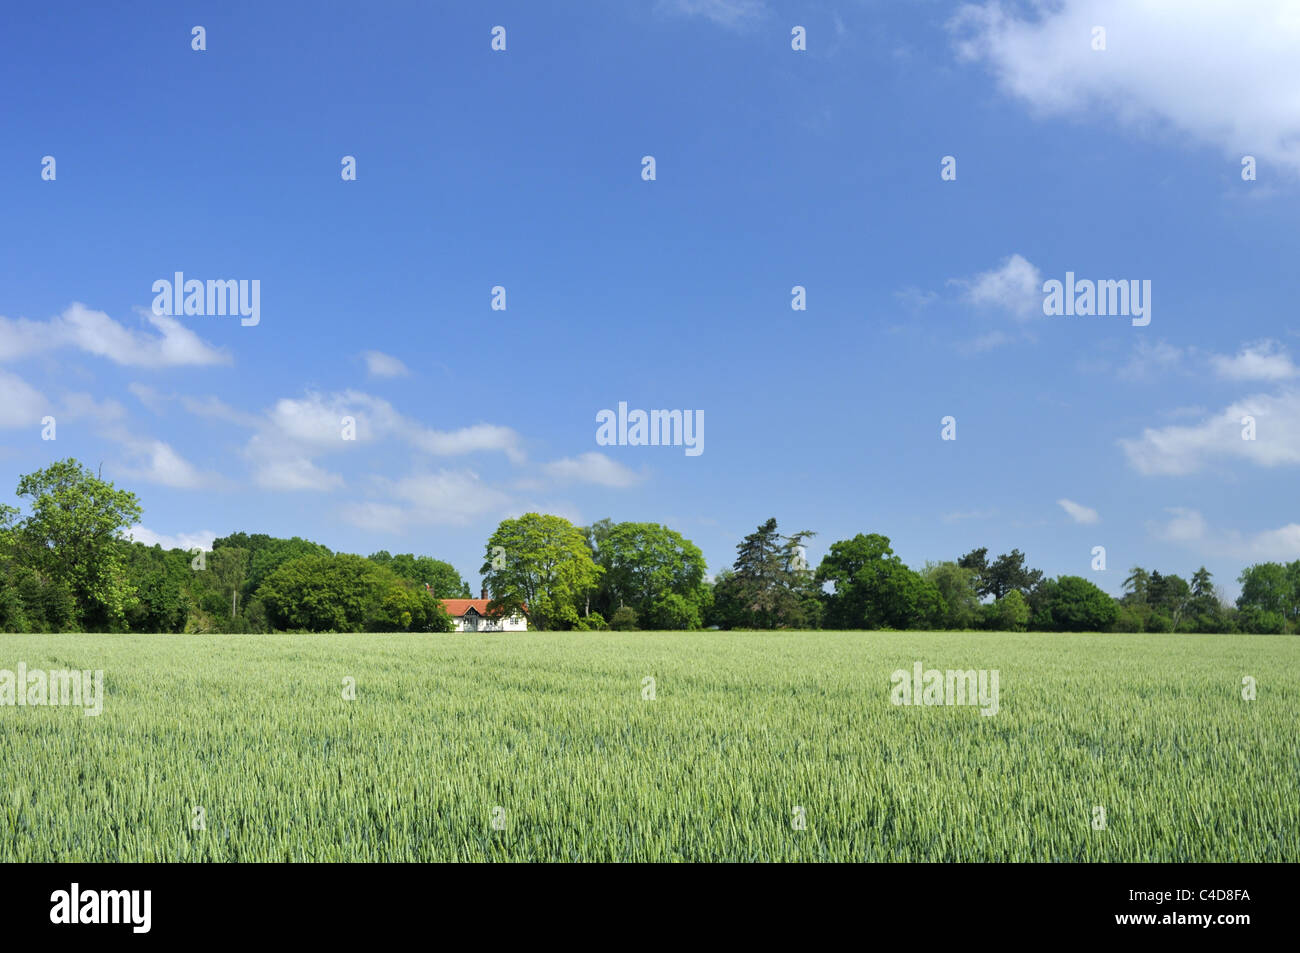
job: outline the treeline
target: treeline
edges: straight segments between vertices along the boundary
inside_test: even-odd
[[[785,536],[771,518],[737,544],[734,565],[709,580],[704,556],[690,540],[662,524],[602,520],[583,528],[555,515],[531,513],[501,522],[488,541],[480,573],[492,595],[489,614],[524,613],[533,629],[919,629],[1235,633],[1291,633],[1300,629],[1300,562],[1252,564],[1239,577],[1243,590],[1235,605],[1224,602],[1204,566],[1189,579],[1134,567],[1118,600],[1081,576],[1044,577],[1018,549],[992,558],[985,547],[917,570],[905,565],[882,534],[861,534],[833,543],[815,569],[806,560],[807,529]],[[307,539],[236,533],[216,540],[207,553],[147,546],[122,536],[142,515],[135,495],[99,478],[73,459],[20,478],[17,494],[27,511],[0,504],[0,631],[268,632],[272,631],[443,632],[453,629],[441,599],[470,597],[470,587],[449,563],[426,556],[378,552],[367,557],[337,552]]]
[[[986,547],[915,570],[902,563],[883,534],[862,534],[833,543],[815,570],[804,556],[811,530],[784,536],[771,518],[738,543],[734,565],[708,581],[699,548],[674,531],[658,524],[599,522],[588,528],[576,527],[560,517],[533,513],[502,522],[488,543],[483,575],[494,596],[491,609],[501,612],[525,611],[537,628],[610,629],[953,629],[957,630],[1248,633],[1293,633],[1300,624],[1300,562],[1257,564],[1242,572],[1243,593],[1235,606],[1223,603],[1206,568],[1197,569],[1190,583],[1177,576],[1134,568],[1125,583],[1125,594],[1117,600],[1086,578],[1067,574],[1052,579],[1028,565],[1019,549],[991,558]]]
[[[469,587],[450,564],[424,556],[380,552],[367,557],[332,552],[328,547],[303,539],[239,533],[215,540],[209,552],[168,549],[125,540],[121,532],[138,521],[142,512],[135,495],[99,478],[74,460],[65,460],[20,480],[17,495],[28,503],[28,513],[0,504],[0,630],[11,632],[126,631],[158,632],[383,631],[444,632],[453,628],[440,599],[469,596]]]

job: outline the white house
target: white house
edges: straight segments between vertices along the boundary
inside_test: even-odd
[[[442,599],[443,606],[451,617],[458,632],[505,632],[527,631],[527,619],[521,614],[517,613],[498,619],[489,618],[487,608],[490,600],[486,598],[478,599]]]

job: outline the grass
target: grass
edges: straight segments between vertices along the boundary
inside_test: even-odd
[[[106,700],[98,718],[74,708],[0,707],[0,861],[826,860],[835,861],[1300,861],[1300,639],[1290,637],[819,632],[815,633],[572,633],[310,636],[0,635],[0,669],[103,669]],[[890,704],[890,673],[920,660],[927,668],[998,669],[1000,712],[986,718],[974,707],[903,707]],[[1242,700],[1242,677],[1257,679],[1258,699]],[[342,698],[344,676],[356,678],[356,700]],[[1105,808],[1106,830],[1091,827],[1096,806]],[[206,830],[192,830],[193,809],[202,806]],[[655,678],[655,700],[641,698],[646,676]],[[793,829],[795,806],[802,807],[807,829]]]

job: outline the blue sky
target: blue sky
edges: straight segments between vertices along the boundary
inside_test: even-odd
[[[817,530],[808,557],[857,532],[884,532],[909,564],[1018,547],[1049,574],[1078,573],[1117,593],[1130,565],[1188,574],[1204,562],[1231,594],[1243,564],[1299,557],[1300,351],[1300,102],[1300,15],[1280,0],[1241,4],[1229,22],[1211,2],[1187,2],[1176,24],[1152,0],[1031,5],[650,0],[623,4],[207,4],[28,7],[0,37],[0,204],[0,483],[72,455],[139,493],[145,511],[137,538],[188,543],[239,530],[311,537],[344,552],[413,551],[448,559],[475,585],[486,539],[501,518],[537,508],[585,523],[602,517],[667,522],[700,545],[714,571],[730,564],[737,540],[771,515],[787,530]],[[259,280],[261,322],[248,328],[230,316],[152,316],[153,283],[180,271],[188,278]],[[1041,283],[1070,271],[1082,278],[1150,280],[1152,318],[1044,316]],[[597,445],[595,415],[618,405],[704,411],[706,449]],[[341,440],[340,417],[355,417],[358,440]],[[791,310],[792,286],[807,288],[807,311]],[[793,26],[806,27],[807,51],[791,50]],[[1256,440],[1241,440],[1242,415],[1256,417]],[[342,156],[356,157],[356,181],[340,178]],[[957,418],[957,440],[940,440],[944,416]],[[506,27],[506,51],[490,49],[493,26]],[[206,28],[206,51],[191,50],[192,26]],[[957,159],[956,181],[939,177],[945,155]],[[1257,180],[1242,181],[1244,155],[1256,157]],[[489,308],[495,285],[506,288],[506,311]],[[1089,567],[1097,545],[1106,547],[1107,572]],[[656,180],[642,180],[642,156],[656,157]],[[56,418],[56,440],[41,440],[43,416]],[[1106,27],[1106,50],[1092,50],[1094,25]],[[55,180],[42,179],[42,157],[55,157]]]

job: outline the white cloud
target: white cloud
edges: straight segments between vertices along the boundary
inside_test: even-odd
[[[639,481],[640,477],[635,472],[599,452],[589,451],[576,457],[557,460],[543,465],[541,469],[546,476],[557,481],[585,483],[617,488],[628,487]]]
[[[169,402],[179,402],[186,411],[196,416],[217,420],[249,428],[257,428],[262,422],[262,418],[255,414],[244,412],[232,407],[215,396],[196,397],[182,393],[162,394],[151,387],[137,382],[128,383],[127,390],[152,412],[162,414]]]
[[[131,384],[128,389],[147,406],[160,412],[169,401],[178,401],[191,414],[244,426],[252,431],[243,449],[255,485],[268,490],[328,492],[345,486],[344,477],[321,466],[315,459],[325,454],[350,451],[360,444],[397,441],[434,456],[458,456],[486,452],[504,454],[515,466],[527,463],[519,433],[508,427],[483,423],[448,431],[433,430],[401,414],[386,400],[357,390],[324,393],[310,390],[300,398],[281,398],[262,414],[249,414],[231,407],[216,397],[193,397],[183,394],[161,395],[145,385]],[[406,520],[427,523],[448,523],[481,511],[482,507],[500,507],[513,502],[509,493],[485,485],[467,470],[455,475],[445,471],[434,477],[421,477],[417,485],[432,492],[427,502],[403,499],[396,509],[393,503],[355,503],[348,509],[348,518],[360,525],[399,526]],[[628,486],[637,479],[630,471],[595,452],[555,463],[536,471],[552,480],[570,480],[608,486]],[[187,485],[197,478],[158,451],[153,476],[171,471],[170,485]],[[388,481],[385,492],[400,494],[409,483]],[[439,499],[461,500],[460,509],[440,509]],[[351,417],[354,439],[344,439],[344,419]]]
[[[1230,380],[1265,381],[1277,381],[1291,378],[1300,374],[1300,370],[1276,341],[1264,340],[1247,345],[1235,356],[1214,355],[1211,359],[1212,368],[1219,377]]]
[[[1200,512],[1184,508],[1168,508],[1170,518],[1163,522],[1147,524],[1148,531],[1158,539],[1184,546],[1194,551],[1208,555],[1227,556],[1251,562],[1266,561],[1290,561],[1300,558],[1300,524],[1291,523],[1275,529],[1246,533],[1236,530],[1216,530],[1211,528]]]
[[[193,533],[180,533],[174,536],[157,533],[141,525],[135,525],[130,528],[127,535],[136,541],[148,546],[161,545],[163,549],[180,549],[188,551],[198,548],[207,551],[211,551],[216,534],[209,530],[204,530]]]
[[[41,418],[50,413],[50,406],[44,397],[18,376],[0,371],[0,429],[32,428],[33,435],[38,434]]]
[[[278,439],[323,450],[346,450],[348,442],[366,443],[397,430],[400,417],[387,401],[349,390],[345,392],[325,395],[310,391],[304,399],[282,398],[275,403],[268,415],[270,428]],[[344,418],[353,418],[355,440],[344,441]]]
[[[386,400],[354,389],[325,393],[310,390],[303,397],[279,399],[263,414],[248,413],[232,407],[214,396],[194,397],[184,394],[161,395],[145,385],[131,384],[128,389],[151,409],[161,412],[167,401],[177,401],[192,415],[242,426],[252,431],[242,453],[250,463],[254,482],[263,489],[314,491],[327,491],[343,486],[343,477],[319,466],[313,459],[323,454],[351,451],[361,444],[373,444],[388,440],[401,441],[421,451],[438,456],[454,456],[482,452],[501,452],[514,464],[525,463],[519,434],[510,428],[482,423],[452,431],[435,431],[401,414]],[[350,418],[349,439],[345,439],[345,418]]]
[[[399,534],[411,528],[413,522],[406,508],[396,505],[371,501],[343,505],[340,511],[342,518],[347,522],[371,532],[394,534]]]
[[[1143,339],[1138,341],[1128,362],[1118,370],[1119,375],[1125,378],[1136,380],[1144,379],[1155,374],[1175,370],[1181,366],[1187,352],[1162,340],[1152,343]]]
[[[454,471],[443,470],[437,473],[409,476],[394,482],[392,488],[395,497],[408,503],[421,521],[438,522],[465,522],[507,505],[511,501],[507,494],[484,483],[476,473],[468,470]]]
[[[761,0],[660,0],[659,9],[666,12],[687,16],[702,16],[722,26],[734,29],[746,27],[765,16],[768,11],[767,4]]]
[[[1234,356],[1208,353],[1194,346],[1179,347],[1162,340],[1151,342],[1144,339],[1136,343],[1126,364],[1118,368],[1118,375],[1128,379],[1139,380],[1174,371],[1203,375],[1207,370],[1223,380],[1275,382],[1300,376],[1300,370],[1277,341],[1264,340],[1247,344]]]
[[[1206,537],[1208,530],[1206,522],[1199,512],[1184,508],[1172,507],[1165,510],[1172,515],[1170,519],[1163,524],[1153,527],[1154,535],[1166,541],[1184,543],[1200,541]]]
[[[342,476],[323,470],[307,457],[291,450],[287,452],[282,448],[269,447],[265,453],[260,449],[268,446],[261,435],[254,437],[246,451],[253,460],[253,478],[256,485],[264,489],[294,491],[327,491],[343,486]]]
[[[73,347],[124,366],[155,367],[226,364],[231,362],[228,354],[205,343],[189,328],[173,317],[154,315],[150,310],[138,309],[138,314],[156,330],[157,334],[128,329],[103,312],[91,310],[81,303],[75,302],[60,315],[45,322],[0,317],[0,361],[24,357],[34,353],[66,347]]]
[[[1012,254],[997,268],[981,273],[970,279],[955,279],[951,282],[964,287],[964,296],[973,305],[1005,312],[1019,319],[1025,319],[1042,314],[1042,277],[1039,269],[1019,254]]]
[[[1239,459],[1263,467],[1300,464],[1300,392],[1284,392],[1277,395],[1255,395],[1238,400],[1219,413],[1206,418],[1197,424],[1144,429],[1140,437],[1119,440],[1131,466],[1145,475],[1184,475],[1203,469],[1213,461]],[[1249,416],[1255,419],[1255,439],[1243,439],[1243,418]]]
[[[506,493],[483,482],[477,474],[470,470],[444,471],[414,475],[395,480],[377,478],[374,483],[386,500],[354,503],[343,508],[342,515],[349,522],[365,528],[398,531],[417,525],[465,525],[482,516],[499,512],[512,504],[512,498]]]
[[[1058,505],[1065,511],[1074,522],[1084,525],[1090,525],[1099,522],[1099,515],[1096,510],[1067,499],[1063,498],[1057,501]]]
[[[155,413],[161,413],[167,400],[150,386],[136,382],[132,382],[127,385],[127,391],[139,400],[146,408]]]
[[[110,398],[102,401],[97,400],[91,395],[83,393],[69,393],[63,397],[59,414],[72,419],[89,419],[104,424],[122,420],[126,415],[126,410],[119,402]]]
[[[399,359],[379,351],[370,350],[363,353],[369,374],[374,377],[386,378],[403,377],[408,376],[410,372],[406,365]]]
[[[1292,0],[1253,0],[1248,4],[1226,5],[1220,0],[1180,0],[1175,7],[1165,0],[1066,0],[1031,4],[1036,16],[1022,15],[997,0],[963,6],[948,26],[957,36],[960,57],[988,64],[1004,91],[1024,101],[1039,115],[1079,116],[1103,121],[1112,116],[1137,129],[1170,128],[1236,159],[1247,153],[1300,171],[1300,58],[1300,6]],[[1106,27],[1106,51],[1092,50],[1092,29],[1096,24]]]
[[[508,427],[485,424],[479,424],[448,432],[432,430],[416,426],[410,428],[410,439],[417,447],[436,455],[459,455],[473,452],[490,451],[502,451],[513,463],[523,463],[524,455],[519,447],[520,439],[518,434]]]
[[[270,428],[278,439],[321,450],[346,449],[348,442],[342,440],[342,419],[350,416],[355,422],[355,442],[364,443],[391,438],[404,440],[419,449],[435,455],[449,456],[488,451],[503,452],[513,462],[522,462],[519,434],[507,427],[481,423],[449,432],[430,429],[402,415],[387,401],[359,391],[348,390],[329,394],[310,392],[303,399],[281,398],[268,414]]]
[[[1234,551],[1241,557],[1256,561],[1293,561],[1300,557],[1300,524],[1290,523],[1280,528],[1264,531],[1242,538],[1240,543],[1236,544]]]
[[[257,426],[259,419],[256,415],[237,410],[214,396],[210,395],[204,398],[197,398],[181,394],[178,399],[186,410],[194,415],[247,427]]]
[[[180,489],[198,489],[215,484],[215,478],[202,472],[182,457],[168,444],[160,440],[143,440],[128,442],[128,450],[133,462],[123,469],[127,476],[134,479]]]

